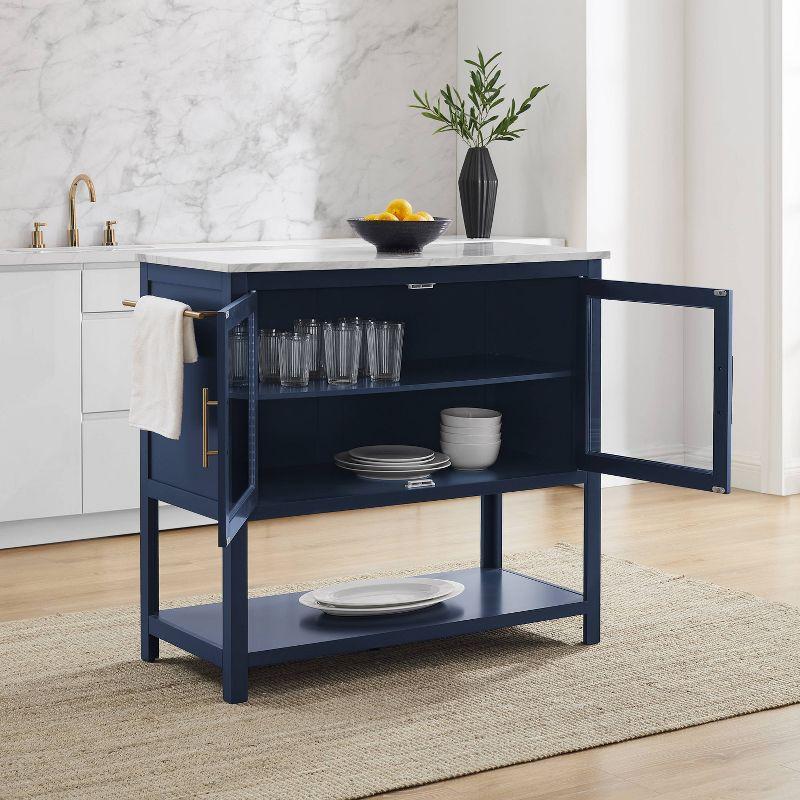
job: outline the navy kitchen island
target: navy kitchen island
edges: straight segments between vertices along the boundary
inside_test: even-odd
[[[601,260],[609,254],[542,245],[525,240],[442,240],[427,247],[421,256],[377,256],[373,248],[356,240],[335,240],[224,250],[149,251],[141,256],[141,292],[183,301],[193,308],[200,361],[185,367],[183,433],[177,442],[144,431],[141,435],[141,648],[144,661],[155,661],[162,639],[221,667],[225,701],[246,701],[250,667],[446,637],[568,616],[582,616],[584,643],[595,644],[600,639],[600,475],[604,473],[722,493],[730,492],[731,354],[731,293],[725,290],[602,280]],[[465,497],[481,496],[480,567],[443,574],[466,585],[465,593],[449,602],[409,614],[371,618],[331,617],[300,605],[295,594],[247,599],[247,522],[252,520]],[[709,468],[675,465],[602,452],[600,445],[600,305],[604,299],[713,310],[713,452]],[[353,387],[330,387],[318,381],[303,389],[259,384],[257,356],[258,328],[290,329],[294,318],[335,319],[356,316],[405,322],[404,368],[398,384],[372,384],[363,378]],[[354,446],[395,442],[438,448],[439,410],[454,406],[486,406],[503,412],[503,446],[498,460],[489,470],[435,472],[431,486],[363,480],[334,466],[333,454]],[[502,568],[502,493],[571,484],[584,486],[583,586],[580,592]],[[158,504],[160,500],[218,520],[223,578],[222,603],[160,610],[158,591]],[[247,330],[248,373],[246,382],[231,380],[230,338],[237,325]]]

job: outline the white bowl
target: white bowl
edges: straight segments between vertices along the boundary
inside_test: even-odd
[[[440,438],[442,442],[460,443],[469,444],[489,444],[498,443],[502,440],[499,432],[495,433],[477,434],[452,433],[442,430],[440,432]]]
[[[454,469],[471,470],[484,469],[492,465],[498,457],[500,449],[500,443],[482,444],[470,444],[442,442],[442,451],[450,457]]]
[[[501,412],[488,409],[463,407],[465,408],[450,408],[440,411],[441,423],[451,427],[466,427],[476,429],[493,429],[500,426],[502,417]]]

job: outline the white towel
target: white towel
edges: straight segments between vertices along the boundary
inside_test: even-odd
[[[144,296],[139,299],[133,313],[134,327],[132,382],[129,419],[130,425],[176,440],[180,438],[183,406],[183,377],[184,363],[195,363],[198,357],[192,319],[183,315],[183,310],[191,310],[185,303],[154,296]]]

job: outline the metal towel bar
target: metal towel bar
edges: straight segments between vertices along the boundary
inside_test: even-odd
[[[219,312],[216,311],[210,311],[206,310],[198,311],[186,310],[183,312],[184,316],[199,320],[214,316]],[[134,300],[122,300],[122,306],[134,308],[138,302]]]

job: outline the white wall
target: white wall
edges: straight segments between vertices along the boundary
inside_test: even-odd
[[[780,63],[782,96],[780,181],[781,195],[780,222],[781,256],[772,297],[780,310],[779,343],[775,354],[781,380],[776,388],[780,397],[778,406],[783,424],[780,430],[774,432],[773,442],[781,465],[782,491],[786,493],[800,493],[800,145],[800,47],[800,4],[795,0],[782,0],[782,50]]]
[[[661,283],[683,283],[683,211],[683,100],[683,8],[673,0],[605,0],[602,4],[587,2],[587,246],[610,248],[613,257],[604,266],[605,278]],[[602,447],[604,451],[681,463],[684,457],[683,372],[683,317],[680,311],[658,307],[604,304],[603,337]]]
[[[550,84],[536,99],[519,123],[527,130],[520,139],[511,143],[499,142],[491,145],[491,154],[499,178],[499,190],[493,234],[565,237],[570,245],[581,246],[585,243],[586,229],[585,21],[584,0],[498,0],[490,4],[477,0],[458,0],[459,89],[469,84],[468,68],[462,59],[474,57],[479,46],[486,56],[502,50],[501,62],[506,99],[525,96],[532,86]],[[466,151],[463,145],[459,150],[459,169]]]
[[[586,244],[612,250],[604,271],[607,278],[728,288],[734,290],[734,354],[733,483],[741,487],[771,491],[800,490],[800,320],[800,277],[800,160],[793,145],[783,149],[783,206],[778,197],[775,120],[781,120],[780,77],[775,71],[777,9],[784,5],[783,141],[800,142],[800,62],[794,54],[800,34],[800,3],[790,0],[605,0],[601,2],[500,2],[487,14],[486,3],[459,1],[459,55],[463,57],[479,43],[515,50],[508,63],[530,80],[551,81],[550,103],[537,120],[545,129],[536,131],[540,153],[510,145],[502,151],[502,171],[495,229],[499,232],[542,232],[541,224],[564,220],[568,237],[582,228],[574,220],[585,214]],[[675,312],[650,308],[610,309],[604,315],[603,449],[685,463],[707,464],[710,457],[712,410],[711,312]],[[540,185],[551,197],[526,204],[526,197]],[[783,239],[776,243],[776,215],[783,213]],[[585,103],[585,135],[579,136],[580,104]],[[783,287],[776,285],[775,271],[782,267]],[[773,368],[780,343],[784,359]],[[783,302],[780,326],[772,322]],[[584,30],[585,51],[575,42]],[[531,182],[532,171],[548,179]]]
[[[455,215],[454,144],[453,138],[430,136],[430,124],[408,108],[412,87],[455,81],[457,0],[399,3],[388,0],[230,0],[222,4],[202,0],[179,4],[165,0],[132,0],[126,3],[87,3],[82,0],[28,0],[3,6],[0,15],[0,246],[28,246],[33,219],[46,220],[49,245],[66,244],[68,185],[75,173],[86,172],[95,180],[99,202],[91,206],[81,186],[80,223],[82,244],[100,244],[103,219],[117,218],[120,243],[250,240],[347,234],[346,216],[382,208],[388,200],[400,194],[439,215]]]
[[[733,463],[735,484],[757,490],[766,487],[766,417],[768,410],[767,296],[770,251],[771,199],[770,154],[770,3],[751,0],[695,0],[685,3],[685,80],[684,84],[685,154],[685,242],[684,259],[687,283],[733,289],[735,378],[734,387]],[[711,402],[709,372],[693,348],[686,347],[687,424],[689,444],[699,444],[695,420],[708,411]]]

